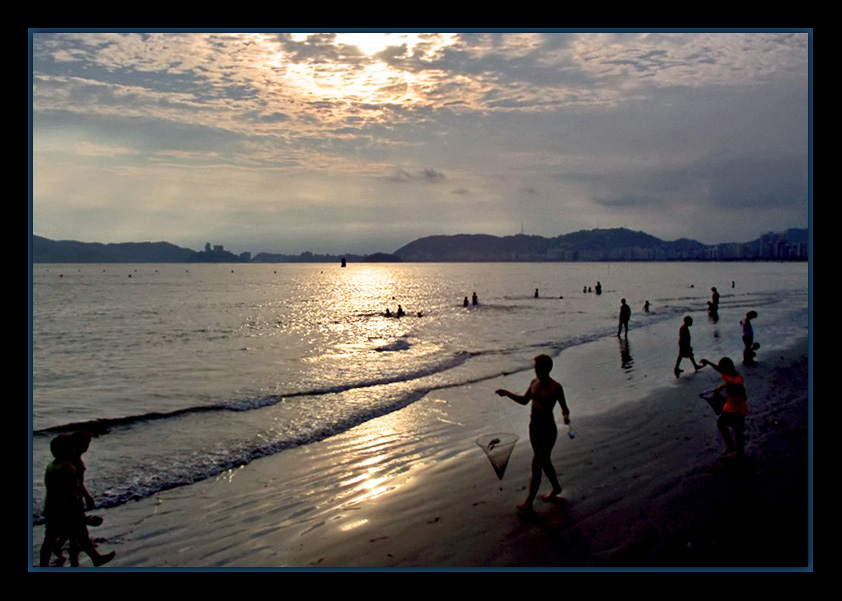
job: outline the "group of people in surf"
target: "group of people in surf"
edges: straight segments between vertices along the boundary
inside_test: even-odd
[[[387,307],[384,314],[385,317],[393,317],[397,318],[404,317],[406,314],[404,310],[400,304],[398,304],[396,311],[393,312]],[[422,317],[422,312],[419,310],[416,314],[417,317]]]
[[[400,304],[398,304],[397,309],[393,314],[387,306],[385,313],[385,317],[395,317],[399,318],[404,316],[405,312]]]
[[[472,295],[471,303],[470,304],[474,306],[478,305],[479,303],[477,293],[474,291]],[[465,296],[463,300],[463,307],[468,307],[469,305],[469,301],[467,296]]]
[[[584,286],[583,289],[583,293],[591,293],[593,292],[597,294],[597,295],[601,295],[602,291],[602,286],[600,281],[597,281],[596,285],[592,288],[588,286]]]

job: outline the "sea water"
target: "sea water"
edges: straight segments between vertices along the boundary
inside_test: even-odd
[[[458,386],[478,386],[503,374],[527,373],[536,354],[568,357],[571,366],[585,345],[605,344],[607,350],[596,364],[563,373],[568,398],[588,398],[587,406],[575,405],[576,415],[600,412],[672,380],[678,329],[685,314],[694,315],[693,343],[715,359],[724,354],[740,357],[739,320],[752,308],[762,316],[754,324],[765,353],[807,333],[808,271],[805,263],[475,263],[469,264],[308,264],[34,264],[32,282],[32,447],[33,519],[41,521],[44,470],[51,458],[48,441],[58,433],[83,428],[94,432],[86,479],[100,506],[112,506],[208,478],[261,457],[329,438],[383,415],[408,409],[430,393]],[[626,298],[633,311],[629,337],[615,338],[620,298]],[[722,295],[717,319],[710,318],[705,309],[714,285]],[[400,305],[406,314],[400,318],[385,316],[387,307],[393,315]],[[603,294],[588,292],[600,281]],[[530,375],[518,379],[525,389]]]

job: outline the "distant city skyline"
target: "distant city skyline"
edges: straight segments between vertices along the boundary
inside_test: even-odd
[[[88,242],[164,241],[195,249],[213,240],[234,252],[388,253],[422,236],[465,233],[558,235],[586,229],[625,227],[669,240],[691,238],[707,244],[749,241],[766,232],[808,227],[810,30],[729,32],[371,33],[246,32],[160,33],[30,30],[32,57],[32,231],[39,236]]]

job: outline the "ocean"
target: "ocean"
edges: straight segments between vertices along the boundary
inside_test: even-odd
[[[217,476],[263,457],[326,439],[387,414],[402,412],[411,417],[402,436],[459,426],[458,415],[467,412],[506,422],[508,416],[494,412],[501,402],[483,383],[507,373],[525,390],[534,356],[543,352],[557,358],[553,375],[564,384],[572,415],[596,414],[643,397],[656,387],[673,385],[678,329],[685,315],[693,316],[692,336],[697,358],[741,357],[740,320],[751,308],[760,314],[754,322],[760,357],[808,333],[808,265],[804,263],[582,263],[350,264],[345,268],[329,264],[37,264],[32,267],[32,393],[31,400],[33,521],[42,522],[43,472],[50,460],[49,441],[58,433],[83,428],[95,433],[86,461],[86,483],[100,507],[110,507]],[[452,387],[474,387],[476,407],[437,407],[419,415],[418,400]],[[384,469],[405,470],[424,460],[416,443],[403,455],[397,441],[383,450],[395,456]],[[616,338],[620,298],[625,298],[633,310],[628,337]],[[712,319],[705,310],[714,285],[721,295],[718,317]],[[582,348],[604,345],[600,360],[583,360]],[[294,483],[303,494],[314,486],[331,486],[328,479]],[[400,318],[385,316],[387,307],[394,314],[400,305],[406,314]],[[587,291],[600,281],[602,294]],[[436,453],[434,435],[426,448]]]

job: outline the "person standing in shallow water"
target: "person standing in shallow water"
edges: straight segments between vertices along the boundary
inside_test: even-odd
[[[561,408],[564,424],[570,424],[569,412],[562,385],[550,377],[550,372],[553,366],[552,358],[546,355],[538,355],[534,360],[535,378],[524,395],[518,395],[504,389],[499,389],[495,392],[500,396],[505,396],[518,403],[524,405],[531,402],[531,413],[529,429],[530,442],[533,450],[530,481],[527,498],[523,503],[517,506],[519,512],[529,513],[533,511],[533,504],[541,483],[542,473],[546,475],[552,486],[552,491],[541,498],[550,501],[560,498],[562,488],[551,460],[551,453],[557,438],[557,427],[553,414],[553,410],[557,402]]]
[[[625,328],[625,334],[628,335],[628,324],[630,319],[631,311],[630,307],[626,302],[626,300],[624,297],[621,301],[621,306],[619,316],[619,322],[617,336],[619,337],[622,329]]]

